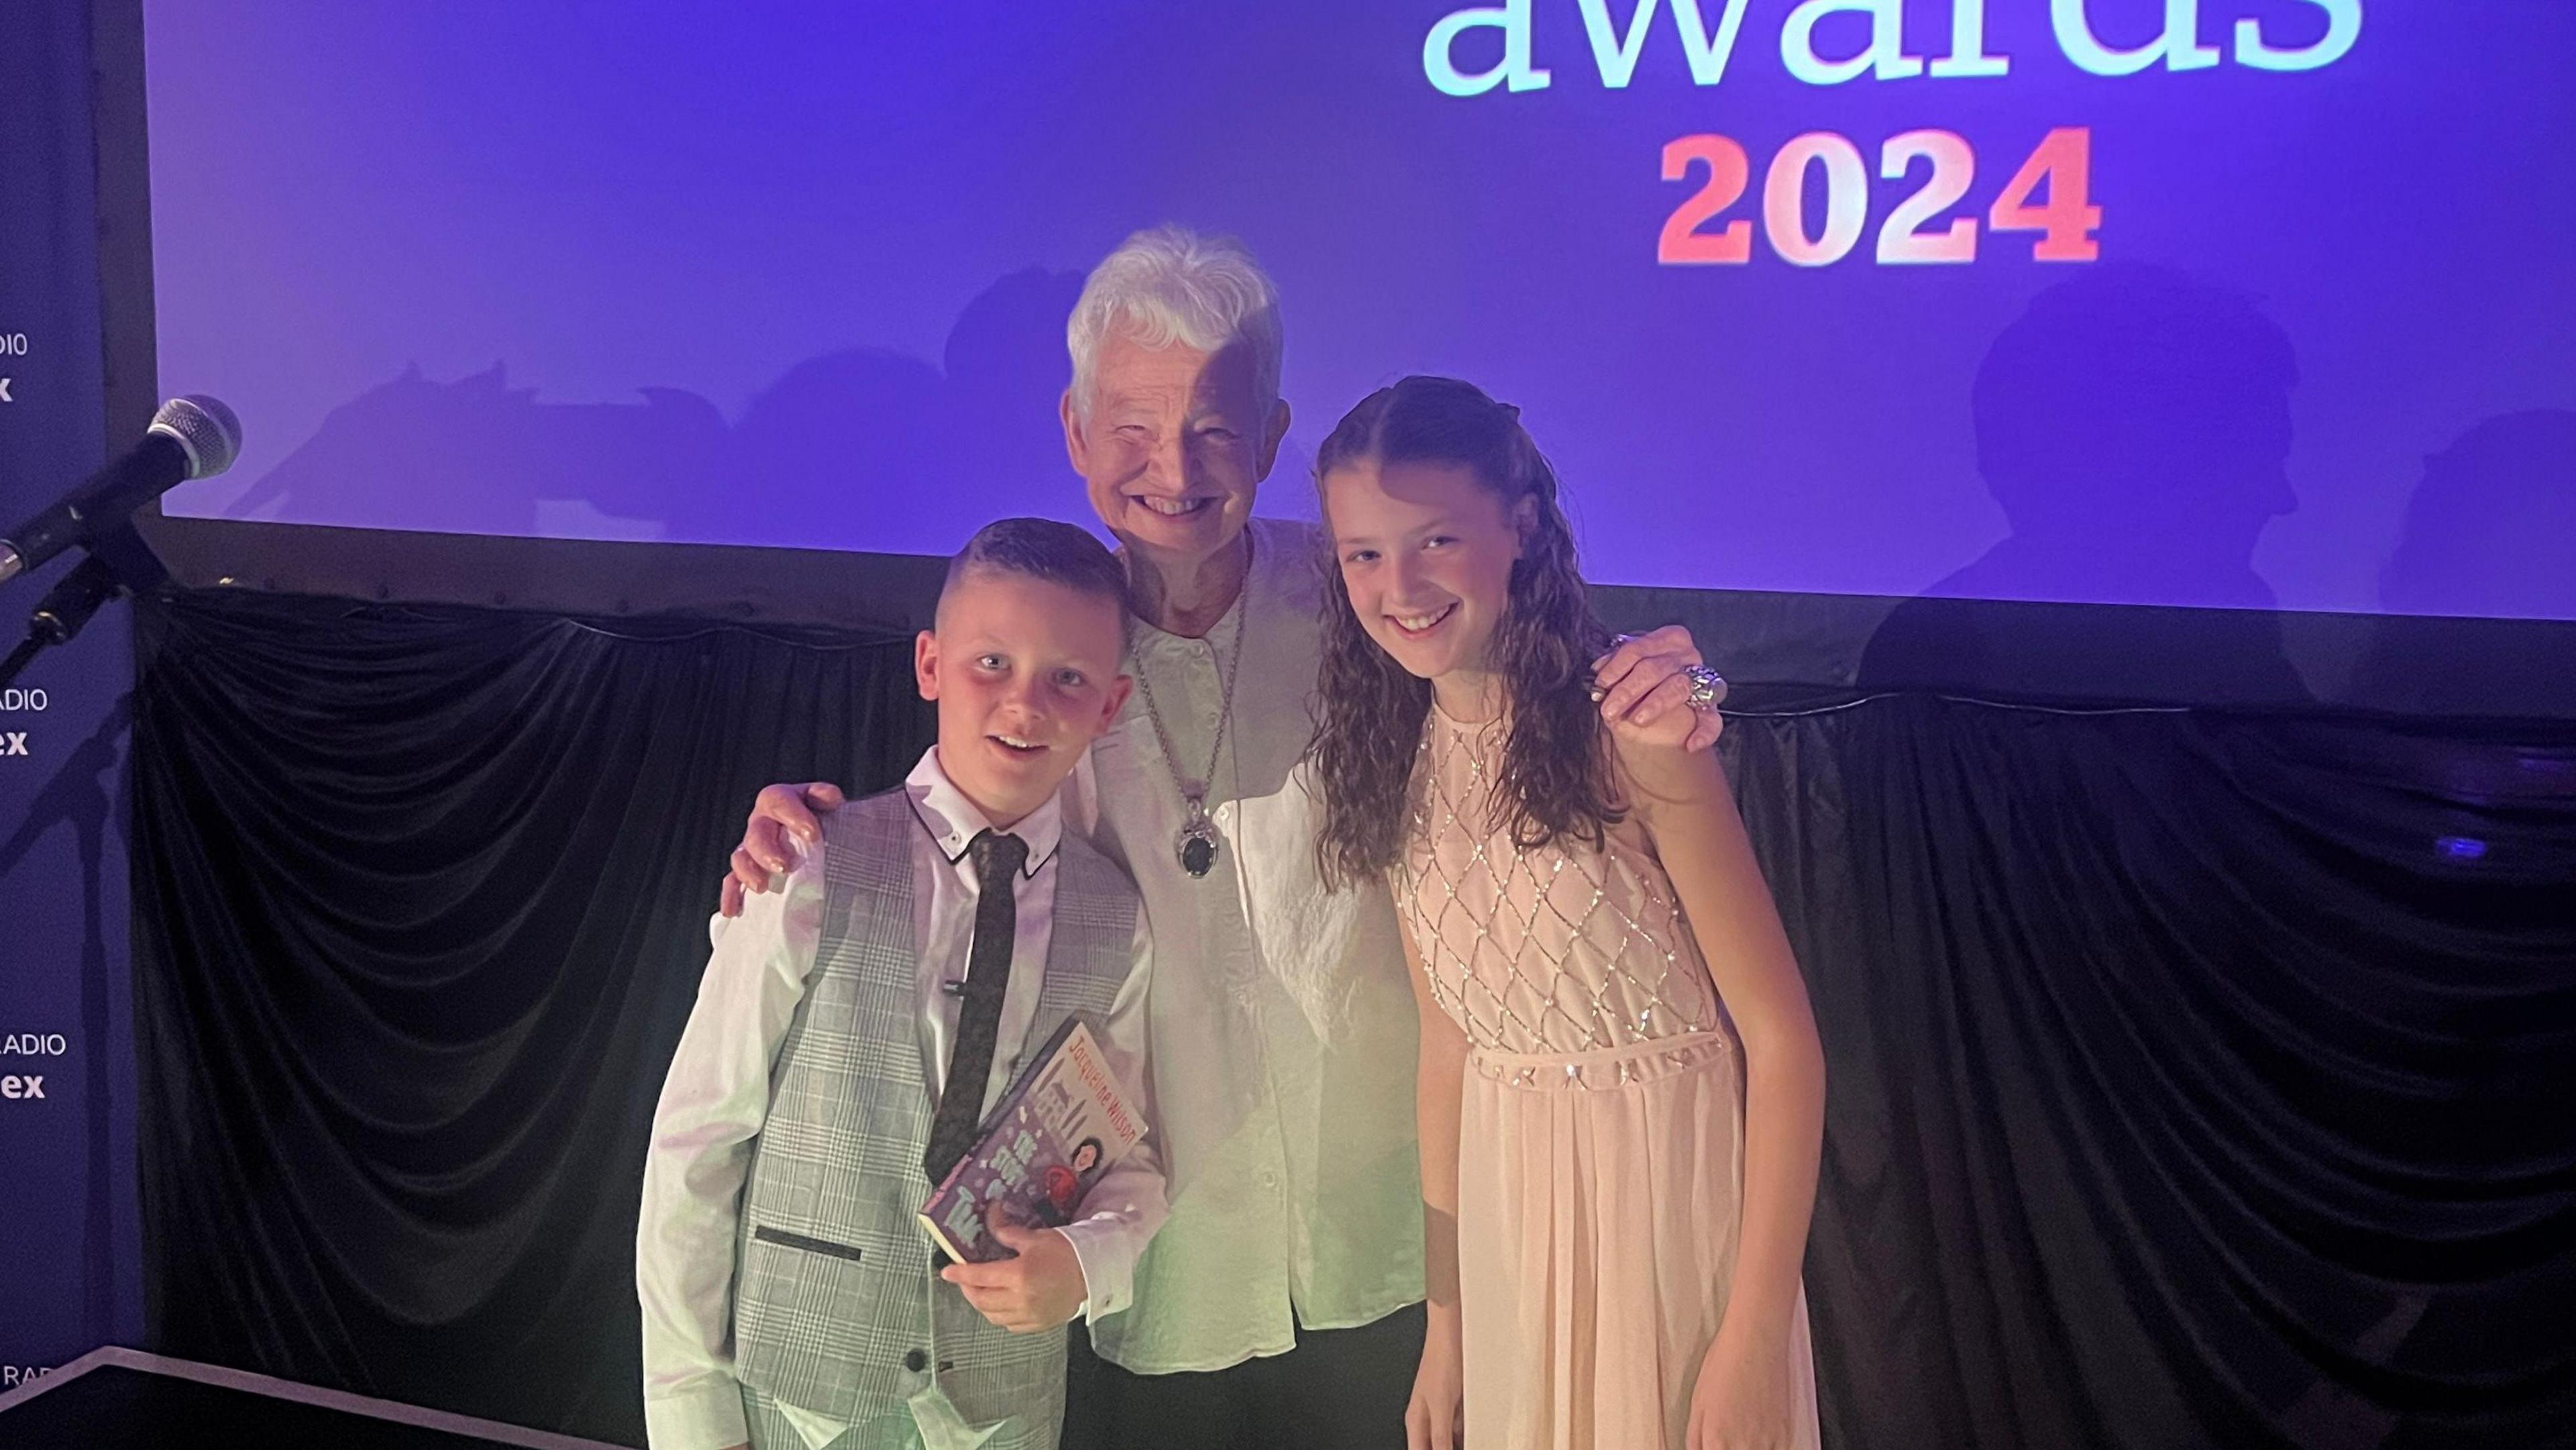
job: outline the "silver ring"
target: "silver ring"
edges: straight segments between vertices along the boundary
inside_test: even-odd
[[[1704,712],[1713,711],[1724,699],[1728,691],[1727,682],[1717,671],[1704,665],[1687,667],[1682,673],[1690,682],[1687,698],[1691,708]]]

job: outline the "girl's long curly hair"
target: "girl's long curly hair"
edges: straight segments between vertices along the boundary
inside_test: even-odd
[[[1528,499],[1533,521],[1509,577],[1509,601],[1488,645],[1490,662],[1507,683],[1507,733],[1491,796],[1494,828],[1508,827],[1513,841],[1528,849],[1571,837],[1598,848],[1622,815],[1605,731],[1593,701],[1590,665],[1612,638],[1591,607],[1554,473],[1519,420],[1518,411],[1463,380],[1412,375],[1367,397],[1345,416],[1317,451],[1315,480],[1358,462],[1462,465],[1509,509]],[[1328,536],[1319,719],[1311,756],[1325,811],[1316,851],[1325,881],[1338,888],[1379,876],[1399,862],[1409,825],[1414,769],[1432,696],[1431,684],[1407,672],[1368,635],[1352,607]]]

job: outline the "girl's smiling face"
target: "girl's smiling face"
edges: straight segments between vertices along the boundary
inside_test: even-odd
[[[1508,506],[1464,464],[1431,461],[1390,463],[1361,459],[1328,471],[1321,483],[1323,507],[1349,601],[1365,631],[1404,669],[1417,677],[1480,691],[1493,633],[1509,607],[1512,567],[1522,554],[1527,505]]]

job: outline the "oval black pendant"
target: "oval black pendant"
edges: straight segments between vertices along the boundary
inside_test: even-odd
[[[1191,834],[1183,841],[1180,852],[1180,861],[1185,871],[1193,878],[1203,878],[1212,870],[1216,854],[1216,843],[1209,835]]]

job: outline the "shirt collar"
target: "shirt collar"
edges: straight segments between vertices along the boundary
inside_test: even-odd
[[[953,865],[963,858],[975,836],[992,827],[987,817],[956,787],[939,763],[936,746],[928,749],[906,780],[905,791],[915,817],[946,860]],[[1022,874],[1031,878],[1050,861],[1061,839],[1063,814],[1060,791],[1008,829],[1029,847]]]

